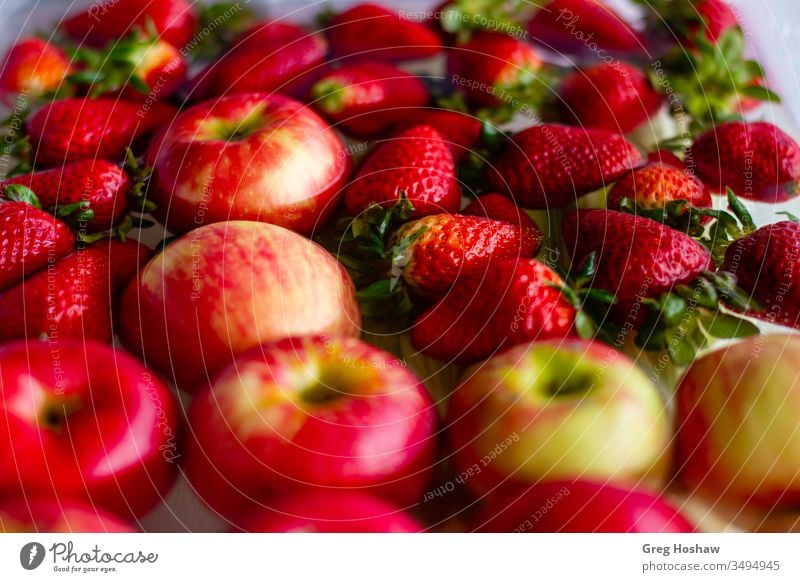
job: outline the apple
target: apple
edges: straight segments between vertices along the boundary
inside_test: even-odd
[[[678,436],[677,468],[683,481],[701,497],[736,507],[764,507],[774,510],[791,508],[800,502],[800,371],[800,335],[770,335],[751,338],[705,355],[692,364],[681,381],[677,392]]]
[[[541,482],[504,499],[502,503],[490,504],[483,508],[474,525],[475,531],[501,533],[693,533],[695,527],[662,497],[640,489],[633,489],[608,483],[604,484],[585,480],[570,481],[551,481]]]
[[[188,415],[191,433],[184,472],[198,495],[210,508],[227,517],[245,514],[259,505],[269,505],[269,499],[279,494],[306,489],[313,491],[350,490],[382,497],[404,507],[420,498],[431,477],[437,454],[436,409],[420,380],[390,354],[354,338],[314,336],[287,339],[259,346],[245,353],[223,371],[193,400]]]
[[[366,494],[349,491],[320,491],[288,494],[269,501],[268,506],[248,515],[237,523],[235,531],[274,533],[412,533],[424,531],[424,527],[406,512],[378,498]]]
[[[38,498],[13,498],[0,501],[0,533],[135,533],[137,529],[117,517],[83,502],[66,499]]]
[[[318,245],[284,228],[264,223],[243,221],[205,225],[173,242],[147,264],[125,292],[121,301],[120,334],[123,344],[184,390],[191,391],[218,369],[231,363],[237,355],[263,342],[303,334],[358,335],[361,321],[353,283],[338,261]]]
[[[140,516],[155,506],[169,490],[177,475],[176,459],[180,456],[177,402],[162,381],[129,355],[99,343],[52,338],[47,341],[16,342],[0,346],[0,467],[0,496],[50,497],[83,500],[123,516]]]
[[[543,479],[570,479],[579,477],[602,480],[633,480],[661,477],[668,464],[666,453],[672,436],[670,424],[661,396],[649,378],[626,356],[606,345],[575,339],[535,342],[514,347],[466,371],[462,382],[451,397],[447,414],[447,431],[456,466],[468,486],[480,495],[502,488],[534,484]]]
[[[352,169],[352,161],[339,136],[318,115],[301,103],[282,96],[249,93],[230,96],[201,103],[184,111],[158,134],[148,149],[146,161],[154,170],[150,191],[153,200],[158,206],[155,214],[172,232],[183,233],[204,224],[229,220],[255,220],[276,224],[304,234],[309,234],[324,223],[334,210]]]

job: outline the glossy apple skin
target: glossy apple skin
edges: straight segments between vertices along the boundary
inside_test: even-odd
[[[40,496],[84,500],[122,516],[140,516],[156,505],[169,490],[177,475],[178,444],[180,440],[177,405],[173,396],[160,379],[127,354],[102,344],[86,341],[52,340],[48,342],[17,342],[0,346],[0,468],[0,495]]]
[[[770,335],[745,340],[706,355],[693,363],[682,380],[677,393],[678,469],[684,482],[702,496],[724,504],[762,506],[772,510],[787,509],[800,503],[800,375],[797,370],[800,359],[800,336]]]
[[[204,226],[176,240],[147,264],[123,295],[120,314],[120,337],[127,349],[137,354],[183,390],[192,391],[218,369],[231,363],[237,355],[261,343],[301,334],[359,335],[361,320],[353,283],[340,263],[320,246],[286,229],[265,223],[235,221]]]
[[[84,502],[65,499],[34,498],[32,499],[18,498],[0,500],[0,533],[133,533],[140,531],[119,518],[100,509],[96,509]]]
[[[211,385],[197,395],[189,410],[190,434],[185,472],[191,484],[208,506],[226,516],[242,515],[276,495],[306,489],[314,491],[349,490],[380,496],[404,507],[420,498],[430,479],[436,460],[436,410],[422,383],[394,357],[355,338],[318,336],[288,339],[254,348],[218,375]]]
[[[691,523],[661,497],[643,490],[632,489],[614,484],[605,484],[583,480],[571,481],[550,481],[540,483],[497,502],[486,506],[476,520],[473,527],[474,531],[501,533],[692,533],[695,529]]]
[[[672,433],[664,404],[655,386],[626,356],[606,345],[580,340],[534,342],[514,347],[468,370],[450,400],[447,417],[447,431],[457,469],[470,475],[466,483],[476,493],[502,495],[503,489],[534,484],[543,479],[573,479],[579,477],[601,480],[636,481],[646,476],[656,481],[667,468],[667,452]],[[552,396],[548,389],[562,386],[576,391]],[[582,386],[595,386],[586,392]]]
[[[203,102],[180,113],[173,123],[163,128],[150,145],[146,156],[147,164],[154,168],[150,193],[158,208],[156,215],[172,232],[183,233],[204,224],[229,220],[255,220],[279,225],[304,234],[309,234],[323,225],[335,208],[352,169],[352,161],[339,136],[314,112],[300,103],[283,96],[249,93]],[[238,129],[247,135],[229,139],[230,133]]]
[[[236,523],[234,531],[274,533],[414,533],[423,531],[424,527],[407,513],[379,498],[366,494],[349,491],[316,491],[281,496],[266,502],[267,506],[248,515]]]

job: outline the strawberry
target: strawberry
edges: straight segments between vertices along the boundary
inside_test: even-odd
[[[309,35],[302,28],[292,23],[281,21],[261,21],[253,24],[235,38],[231,45],[233,50],[239,50],[243,48],[259,46],[264,47],[270,46],[275,48],[298,40]]]
[[[600,0],[552,0],[537,11],[528,23],[528,31],[535,41],[553,49],[569,52],[595,52],[599,49],[623,53],[642,53],[644,48],[644,41],[626,20]]]
[[[35,339],[41,337],[87,339],[110,342],[112,337],[111,312],[111,295],[109,287],[109,258],[103,251],[91,247],[75,251],[22,282],[0,293],[0,340],[5,341],[15,339]]]
[[[729,186],[737,196],[765,202],[779,202],[791,199],[800,194],[800,147],[796,141],[777,127],[767,122],[750,123],[740,122],[729,122],[711,129],[699,136],[691,147],[689,158],[694,164],[697,174],[711,191],[721,193]]]
[[[393,205],[404,194],[414,208],[412,216],[418,218],[429,214],[454,213],[460,209],[460,192],[453,155],[444,137],[432,127],[423,125],[414,127],[390,139],[379,142],[375,148],[363,161],[354,179],[345,192],[345,206],[352,215],[358,215],[372,204]]]
[[[172,107],[157,104],[148,109],[145,105],[111,99],[99,98],[95,99],[65,99],[48,104],[37,111],[27,122],[27,132],[30,138],[37,165],[51,167],[72,161],[100,159],[111,161],[122,161],[127,148],[169,121],[174,114]]]
[[[390,242],[393,246],[402,245],[403,251],[398,253],[404,282],[419,296],[428,297],[439,296],[448,290],[460,276],[485,275],[491,262],[503,259],[521,257],[533,257],[541,246],[542,234],[536,226],[521,226],[481,217],[444,214],[438,214],[425,217],[401,226],[394,234]]]
[[[118,93],[125,99],[139,101],[147,99],[165,99],[175,94],[182,84],[186,76],[187,66],[180,51],[171,44],[156,37],[150,37],[137,30],[127,39],[114,42],[102,50],[94,50],[87,48],[80,48],[74,51],[73,58],[77,71],[68,78],[70,82],[88,86],[88,95],[94,97]]]
[[[715,43],[722,37],[724,33],[732,29],[740,26],[737,16],[730,5],[723,0],[703,0],[692,7],[696,10],[696,14],[702,21],[702,25],[697,23],[689,27],[689,37],[692,38],[696,36],[699,28],[703,28],[707,38],[710,42]]]
[[[401,132],[417,125],[427,125],[432,127],[440,133],[449,143],[456,159],[460,158],[478,144],[481,137],[482,123],[479,119],[462,112],[445,109],[424,108],[426,109],[413,109],[397,111],[393,131]]]
[[[259,29],[266,32],[254,33],[253,37],[246,37],[230,51],[198,73],[191,83],[190,95],[195,101],[211,97],[241,93],[256,92],[293,94],[298,85],[302,85],[310,73],[324,63],[328,48],[325,40],[320,34],[308,34],[301,29],[291,32],[287,29],[279,31],[271,27]]]
[[[110,269],[109,277],[115,291],[118,295],[126,288],[128,284],[150,260],[154,254],[150,248],[132,238],[128,238],[123,241],[116,237],[112,237],[94,243],[91,248],[95,248],[103,252],[109,257]]]
[[[136,26],[143,29],[151,23],[160,38],[179,48],[187,44],[195,33],[198,16],[192,2],[185,0],[148,0],[144,3],[140,0],[104,0],[92,4],[88,9],[64,20],[61,27],[66,34],[79,43],[94,46],[102,46],[129,35]]]
[[[650,163],[621,177],[612,188],[608,197],[608,207],[612,209],[619,209],[623,200],[628,198],[636,207],[646,210],[665,210],[670,203],[677,201],[686,201],[691,206],[699,208],[710,208],[712,204],[711,196],[701,181],[682,170],[666,164]]]
[[[635,147],[618,134],[550,124],[545,124],[529,128],[515,135],[498,158],[494,170],[489,173],[489,182],[493,190],[503,193],[511,192],[520,205],[526,208],[544,209],[562,207],[575,202],[579,198],[613,181],[642,162],[642,156]]]
[[[7,198],[0,198],[0,238],[3,242],[0,246],[0,291],[20,282],[24,277],[29,276],[69,253],[74,248],[75,238],[66,225],[38,207],[38,201],[21,187],[7,188],[4,193]]]
[[[0,73],[0,92],[6,95],[11,94],[23,93],[32,97],[42,97],[59,89],[64,79],[70,71],[70,63],[66,55],[58,48],[52,44],[38,38],[25,38],[13,45],[5,55]]]
[[[511,199],[496,193],[488,193],[477,197],[463,209],[462,213],[467,215],[480,216],[505,222],[527,228],[534,228],[538,230],[536,223],[520,208]]]
[[[559,108],[563,119],[577,124],[585,128],[624,133],[629,133],[644,123],[659,110],[663,102],[663,96],[653,88],[647,77],[639,68],[619,61],[604,63],[573,72],[563,80],[558,92],[560,97]]]
[[[489,357],[504,348],[529,341],[562,338],[573,335],[576,316],[576,309],[556,287],[563,285],[562,279],[553,270],[534,259],[523,259],[498,260],[485,272],[460,279],[446,296],[418,317],[411,331],[411,342],[416,349],[438,360],[460,364],[470,364]]]
[[[782,221],[758,229],[735,241],[727,248],[721,270],[732,273],[737,277],[740,286],[765,308],[752,314],[770,322],[800,329],[800,224],[793,221]]]
[[[89,232],[96,232],[108,230],[125,214],[127,206],[126,196],[132,185],[127,173],[117,166],[105,161],[84,160],[67,164],[62,167],[19,176],[0,181],[0,191],[4,191],[10,184],[19,184],[31,189],[36,195],[44,207],[51,209],[56,216],[67,216],[77,210],[91,210],[91,218],[79,226]]]
[[[396,122],[396,115],[411,107],[413,113],[428,103],[428,90],[418,78],[388,64],[367,62],[345,66],[329,73],[314,83],[311,89],[309,99],[313,108],[329,121],[344,132],[359,138],[370,138],[379,135]]]
[[[686,170],[686,163],[674,153],[665,149],[658,149],[648,153],[647,158],[648,163],[654,163],[665,164],[679,169]]]
[[[592,286],[612,293],[616,296],[617,306],[624,311],[623,317],[635,316],[643,299],[670,292],[675,286],[688,283],[713,266],[709,252],[699,243],[687,235],[648,218],[609,210],[591,209],[574,212],[567,216],[562,223],[562,231],[573,265],[579,265],[593,253],[596,258],[596,271]]]
[[[333,56],[338,59],[351,58],[394,62],[427,58],[438,54],[442,49],[441,39],[434,31],[422,24],[401,18],[398,14],[378,5],[365,3],[353,7],[331,18],[325,29]]]
[[[533,102],[538,93],[542,93],[543,84],[537,82],[543,66],[543,61],[535,49],[523,41],[501,33],[480,32],[463,46],[451,48],[448,52],[448,75],[453,86],[464,93],[468,102],[473,105],[481,107],[493,107],[511,103],[516,99]]]

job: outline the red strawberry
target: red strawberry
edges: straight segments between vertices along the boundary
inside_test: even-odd
[[[686,170],[686,163],[674,153],[670,151],[661,149],[658,149],[647,154],[647,161],[650,163],[663,163],[679,169]]]
[[[639,53],[643,51],[643,40],[620,15],[599,0],[552,0],[537,11],[528,24],[528,31],[536,41],[553,49],[571,52],[595,52],[599,49],[616,52]]]
[[[14,177],[0,182],[0,191],[5,189],[9,184],[21,184],[31,189],[45,208],[54,209],[56,215],[62,215],[59,211],[80,202],[86,203],[82,210],[91,209],[94,217],[85,225],[80,225],[88,232],[99,232],[111,228],[125,213],[127,206],[126,195],[131,187],[131,181],[126,172],[114,164],[100,160],[83,160],[67,164],[62,167]]]
[[[95,243],[91,246],[103,252],[110,258],[110,279],[113,287],[117,293],[124,291],[128,284],[149,261],[154,255],[153,251],[143,244],[131,238],[122,241],[115,237],[102,240]]]
[[[515,135],[497,161],[495,171],[489,172],[489,181],[493,189],[501,193],[511,192],[522,207],[541,209],[562,207],[575,202],[579,198],[613,181],[642,162],[642,156],[635,147],[618,134],[556,125],[546,124],[532,127]]]
[[[347,66],[329,73],[314,83],[310,92],[311,105],[327,120],[346,133],[361,138],[369,138],[379,135],[395,123],[398,113],[403,113],[405,108],[417,108],[425,106],[428,101],[428,90],[418,78],[388,64],[378,63],[361,63]]]
[[[68,58],[58,47],[38,38],[26,38],[13,45],[5,55],[0,73],[0,92],[7,94],[23,93],[31,97],[39,97],[56,90],[60,87],[63,80],[69,72],[70,66]]]
[[[577,211],[567,216],[562,223],[562,232],[574,266],[579,266],[594,252],[596,263],[596,271],[593,281],[593,287],[615,294],[618,307],[626,317],[640,318],[641,302],[644,297],[656,297],[663,293],[671,291],[676,285],[689,283],[699,275],[713,266],[710,254],[704,247],[687,235],[650,219],[616,211],[592,209]]]
[[[564,283],[554,271],[534,259],[508,259],[493,263],[488,271],[460,279],[442,300],[419,316],[411,331],[411,340],[414,347],[429,356],[447,362],[468,364],[487,358],[503,348],[533,340],[556,339],[572,335],[576,314],[575,308],[553,285],[560,286]]]
[[[192,3],[186,0],[106,0],[93,3],[87,10],[65,19],[61,26],[68,36],[81,43],[96,46],[101,46],[129,35],[136,26],[144,30],[150,22],[162,39],[180,48],[187,44],[195,33],[197,22],[197,15]]]
[[[622,62],[616,61],[612,63],[604,63],[573,72],[564,79],[559,90],[560,97],[559,106],[564,120],[573,120],[583,127],[613,132],[628,133],[644,123],[659,110],[663,102],[662,95],[653,88],[645,74],[638,68]]]
[[[476,35],[463,46],[450,49],[448,53],[448,74],[454,87],[463,92],[470,103],[477,106],[492,107],[509,102],[512,96],[531,86],[537,74],[542,68],[543,62],[536,50],[525,42],[502,33],[483,32]]]
[[[800,193],[800,144],[773,124],[762,122],[752,123],[732,122],[723,124],[711,129],[697,138],[690,151],[688,159],[694,164],[697,174],[712,192],[724,192],[729,186],[737,196],[765,202],[778,202],[792,199]]]
[[[481,217],[446,214],[436,214],[402,225],[392,237],[393,247],[405,240],[413,241],[403,254],[403,281],[420,296],[429,297],[440,295],[448,290],[459,277],[474,275],[486,275],[490,263],[503,259],[521,257],[534,257],[541,243],[542,235],[536,226],[521,226]]]
[[[758,317],[774,323],[794,327],[800,330],[800,224],[792,221],[781,221],[761,228],[732,243],[726,250],[724,262],[720,269],[736,275],[739,285],[759,302],[764,311],[753,313]]]
[[[36,339],[40,337],[87,339],[110,342],[112,337],[111,292],[109,286],[109,260],[106,254],[95,248],[87,248],[72,253],[22,282],[0,293],[0,340],[5,341],[15,339]]]
[[[325,40],[320,34],[308,34],[299,29],[294,37],[289,35],[288,29],[278,32],[272,27],[251,37],[246,37],[230,51],[198,73],[192,82],[191,97],[196,100],[217,96],[253,92],[293,94],[297,85],[302,85],[310,72],[324,63],[328,48]]]
[[[700,180],[675,167],[665,164],[651,163],[643,167],[636,169],[620,178],[609,193],[608,202],[608,207],[612,209],[619,209],[622,198],[627,198],[635,202],[639,207],[647,210],[656,209],[665,209],[668,203],[680,200],[688,201],[691,206],[702,208],[710,208],[712,204],[711,196]]]
[[[75,238],[66,225],[51,215],[27,202],[0,199],[0,270],[0,291],[19,282],[25,277],[29,276],[69,253],[74,248]]]
[[[433,128],[424,125],[412,128],[379,144],[362,163],[355,178],[345,192],[345,206],[351,214],[358,215],[373,203],[388,206],[395,204],[403,192],[414,208],[413,217],[418,218],[429,214],[454,213],[460,209],[460,191],[454,158],[446,140]]]
[[[294,42],[309,35],[302,28],[292,23],[281,21],[262,21],[254,24],[236,37],[231,45],[232,50],[239,50],[245,48],[259,46],[263,48],[269,46],[276,48],[280,46]]]
[[[535,222],[530,217],[510,199],[497,193],[489,193],[477,197],[463,209],[462,213],[468,215],[480,216],[489,218],[528,228],[538,228]]]
[[[480,120],[462,112],[444,109],[414,109],[397,112],[394,130],[400,132],[417,125],[429,125],[438,131],[449,143],[456,159],[460,158],[477,144],[481,138],[482,124]]]
[[[737,17],[731,6],[723,0],[702,0],[693,7],[697,15],[703,22],[702,26],[706,33],[706,37],[710,42],[715,43],[727,31],[740,25]],[[690,27],[690,38],[695,37],[701,25],[694,25]]]
[[[81,49],[76,52],[74,64],[79,71],[69,79],[75,83],[88,85],[89,96],[119,95],[124,99],[137,101],[165,99],[175,94],[182,84],[186,76],[187,66],[180,51],[168,42],[143,36],[140,32],[134,32],[129,39],[114,42],[102,50]]]
[[[143,104],[100,98],[96,99],[65,99],[51,103],[41,108],[28,120],[27,128],[37,165],[50,167],[73,161],[101,159],[112,161],[124,159],[125,150],[140,138],[151,133],[169,120],[174,113],[173,108],[161,105],[148,108]]]
[[[442,42],[438,35],[423,24],[403,19],[398,14],[378,5],[366,3],[355,6],[335,16],[327,23],[326,32],[334,58],[356,58],[394,62],[427,58],[435,55],[442,50]]]

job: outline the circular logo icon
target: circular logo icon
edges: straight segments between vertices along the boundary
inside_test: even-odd
[[[27,570],[33,570],[41,565],[45,557],[45,549],[43,545],[37,542],[30,542],[23,546],[20,552],[20,562],[23,568]]]

